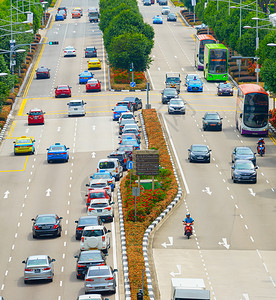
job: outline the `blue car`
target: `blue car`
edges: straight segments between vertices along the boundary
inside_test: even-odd
[[[79,84],[86,84],[88,80],[92,79],[94,75],[92,72],[88,71],[84,71],[80,74],[79,75]]]
[[[187,91],[190,92],[203,92],[203,82],[199,79],[195,79],[193,80],[189,80],[187,84]]]
[[[47,162],[50,163],[54,161],[63,161],[68,162],[69,158],[69,154],[68,150],[69,148],[59,143],[54,143],[56,144],[49,147],[51,148],[47,148],[48,152],[47,153]]]
[[[115,179],[111,174],[111,173],[105,170],[98,170],[100,171],[95,173],[91,176],[89,177],[92,179],[104,179],[108,180],[109,185],[111,186],[111,190],[114,191],[115,185]]]
[[[129,112],[128,107],[120,105],[116,106],[115,106],[113,110],[112,108],[113,112],[113,121],[115,121],[119,120],[121,113]]]
[[[134,146],[132,147],[136,150],[140,150],[140,145],[137,141],[136,139],[131,139],[133,138],[129,137],[126,139],[122,140],[120,145],[127,145]]]
[[[162,16],[158,15],[154,16],[156,17],[153,17],[153,24],[163,24],[163,20]]]
[[[55,16],[55,21],[64,21],[64,17],[63,14],[59,13],[58,12]]]

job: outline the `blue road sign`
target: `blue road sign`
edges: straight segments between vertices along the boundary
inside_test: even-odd
[[[127,164],[127,169],[133,169],[133,161],[128,161]]]
[[[136,83],[135,82],[131,82],[130,85],[131,87],[135,87]]]

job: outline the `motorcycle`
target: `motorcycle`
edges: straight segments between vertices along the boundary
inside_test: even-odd
[[[265,153],[265,147],[263,143],[259,143],[261,144],[258,144],[257,149],[258,154],[261,156],[263,156]]]
[[[184,235],[186,235],[188,239],[189,239],[192,234],[192,230],[193,230],[191,223],[187,223],[185,226]]]

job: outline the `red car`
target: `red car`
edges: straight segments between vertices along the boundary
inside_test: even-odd
[[[89,206],[92,199],[94,200],[95,199],[106,199],[110,200],[110,198],[105,189],[92,189],[94,190],[89,190],[89,193],[86,195],[87,197],[86,203],[87,207]]]
[[[119,142],[120,145],[122,142],[122,140],[129,138],[127,137],[132,137],[130,138],[137,140],[138,143],[138,140],[135,134],[133,133],[124,133],[126,134],[122,134],[120,138],[121,138]]]
[[[71,97],[71,87],[70,87],[67,85],[60,85],[55,88],[55,98],[62,97]]]
[[[28,117],[28,125],[37,124],[44,124],[44,116],[45,112],[44,112],[40,109],[36,108],[29,110],[29,113],[27,113]]]
[[[86,92],[95,91],[101,91],[101,84],[99,80],[94,78],[90,79],[89,79],[86,84]]]

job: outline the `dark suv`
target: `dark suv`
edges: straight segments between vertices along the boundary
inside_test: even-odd
[[[88,57],[97,57],[97,49],[93,46],[89,46],[85,48],[85,55],[86,59]]]
[[[140,110],[138,109],[142,109],[142,100],[137,97],[126,97],[125,96],[124,101],[128,101],[128,102],[132,103],[134,110],[135,111]]]
[[[169,102],[172,98],[178,98],[178,94],[175,88],[166,88],[161,92],[162,96],[162,103],[165,104]]]
[[[112,151],[108,157],[109,158],[117,158],[119,160],[121,165],[122,165],[123,169],[123,171],[126,171],[127,169],[127,163],[130,159],[128,155],[123,151],[113,151],[113,153]]]

